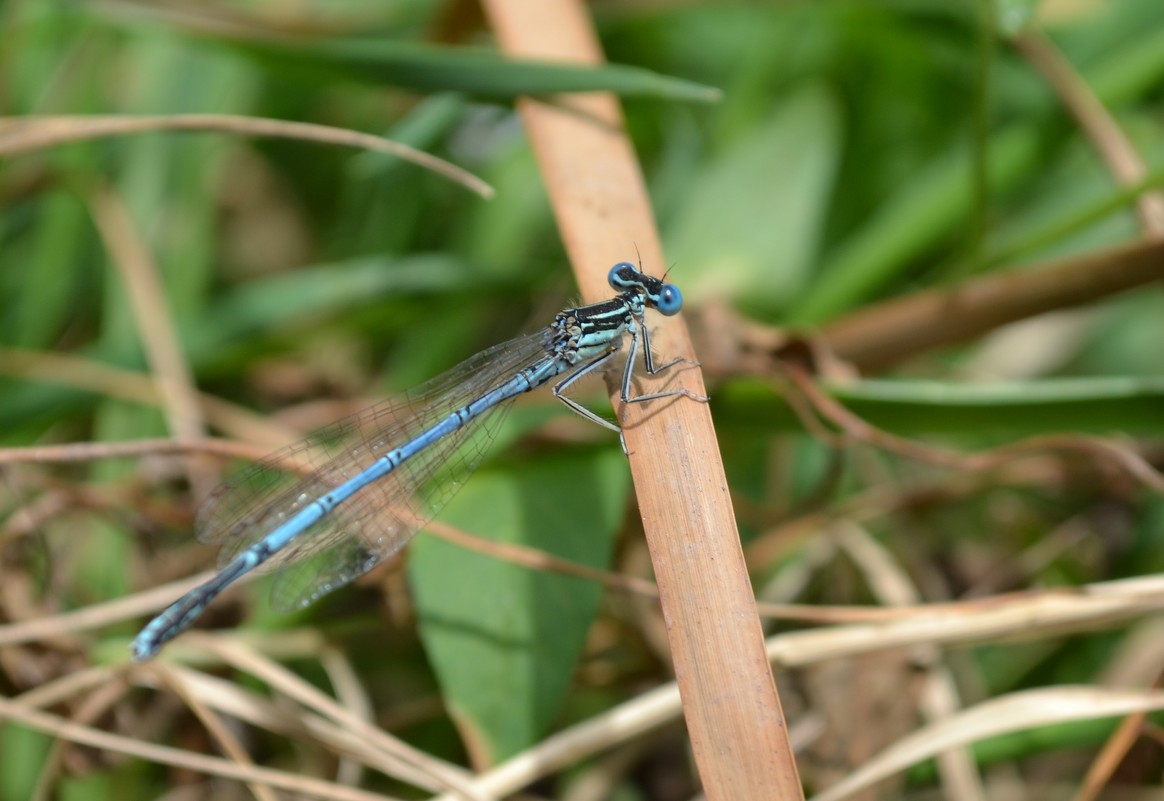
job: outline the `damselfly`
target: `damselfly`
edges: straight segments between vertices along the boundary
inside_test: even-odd
[[[189,627],[219,593],[253,570],[280,570],[271,596],[279,608],[298,608],[347,583],[398,551],[446,502],[481,459],[511,399],[556,380],[552,394],[581,416],[617,432],[621,429],[563,394],[581,377],[605,368],[629,335],[630,343],[621,382],[620,400],[629,404],[682,395],[704,402],[707,398],[682,388],[631,396],[632,372],[640,351],[647,374],[659,373],[683,359],[655,366],[644,317],[648,307],[668,316],[679,313],[683,299],[677,287],[642,273],[635,265],[623,261],[609,270],[608,281],[618,295],[604,302],[562,310],[546,329],[487,349],[399,399],[374,406],[264,460],[216,489],[199,511],[196,527],[201,541],[221,544],[219,573],[172,604],[145,626],[131,646],[133,660],[144,661],[155,655],[163,645]]]

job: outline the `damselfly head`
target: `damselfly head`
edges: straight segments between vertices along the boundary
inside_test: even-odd
[[[632,262],[620,262],[612,267],[608,275],[608,281],[613,289],[620,292],[637,291],[645,297],[650,305],[666,316],[677,314],[682,309],[682,296],[680,290],[674,285],[648,275],[642,272]]]

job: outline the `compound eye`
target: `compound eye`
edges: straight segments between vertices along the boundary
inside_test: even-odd
[[[671,316],[678,313],[682,307],[683,301],[681,293],[677,286],[670,284],[664,284],[658,294],[655,304],[659,312],[667,316]]]
[[[613,289],[620,291],[624,291],[638,284],[636,277],[638,273],[637,268],[632,263],[623,261],[617,264],[612,267],[608,275],[608,282]]]

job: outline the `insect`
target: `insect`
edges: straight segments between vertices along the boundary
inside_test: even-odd
[[[222,591],[255,569],[280,570],[272,598],[279,608],[303,607],[359,576],[399,550],[441,508],[480,461],[508,405],[517,396],[551,383],[553,395],[583,417],[622,434],[620,428],[563,394],[581,377],[605,368],[629,336],[630,344],[621,382],[620,400],[629,404],[682,395],[704,402],[708,399],[683,388],[632,396],[631,378],[640,351],[647,374],[654,375],[681,361],[654,364],[644,315],[648,308],[670,317],[682,309],[682,295],[676,286],[645,274],[629,261],[612,266],[607,278],[617,296],[603,302],[562,310],[544,330],[488,348],[398,399],[373,406],[275,454],[217,488],[202,506],[195,524],[201,541],[220,544],[220,572],[170,605],[144,627],[130,647],[134,661],[146,661],[189,626]],[[290,473],[289,464],[303,469]]]

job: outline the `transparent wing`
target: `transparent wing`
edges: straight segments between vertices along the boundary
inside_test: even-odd
[[[199,511],[195,527],[200,541],[220,545],[220,567],[331,489],[364,471],[389,451],[420,436],[439,421],[512,378],[520,370],[546,358],[541,331],[487,349],[398,399],[383,402],[334,424],[240,472],[213,491]],[[283,570],[273,591],[273,604],[284,609],[302,606],[350,581],[400,549],[418,529],[443,507],[481,460],[510,404],[503,403],[456,431],[436,441],[388,475],[368,485],[301,534],[258,569],[264,572]]]

